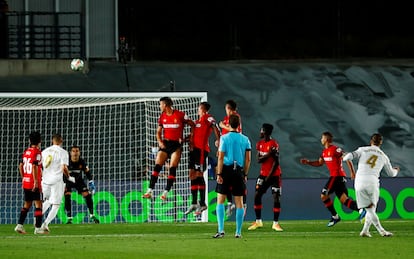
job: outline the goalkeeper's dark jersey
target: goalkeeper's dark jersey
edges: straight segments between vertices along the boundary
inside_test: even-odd
[[[89,169],[85,161],[81,158],[78,160],[80,161],[74,162],[70,160],[68,168],[70,176],[72,176],[75,178],[76,182],[84,180],[83,179],[83,175],[86,175],[89,181],[90,179],[91,181],[91,176],[89,172]]]

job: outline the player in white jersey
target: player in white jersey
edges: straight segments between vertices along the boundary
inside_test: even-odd
[[[51,207],[47,217],[42,225],[43,230],[49,231],[48,225],[56,216],[59,209],[64,192],[65,185],[63,179],[64,175],[69,178],[67,180],[74,182],[74,177],[69,177],[68,169],[69,159],[69,153],[61,147],[63,140],[62,136],[56,133],[52,138],[52,146],[49,147],[42,151],[43,176],[42,180],[43,196],[44,200],[42,209],[43,215]]]
[[[371,224],[373,224],[381,236],[388,237],[393,235],[392,233],[385,230],[382,226],[376,213],[376,209],[379,198],[380,186],[379,179],[381,170],[384,168],[388,175],[394,177],[399,173],[399,167],[392,167],[392,166],[388,157],[380,148],[382,141],[382,136],[377,133],[372,135],[370,142],[370,146],[359,147],[358,149],[345,155],[343,159],[348,165],[351,172],[351,178],[355,177],[355,184],[354,184],[356,195],[357,204],[360,209],[365,208],[367,213],[362,231],[360,233],[360,237],[371,237],[369,230]],[[355,158],[359,160],[356,174],[351,160]]]

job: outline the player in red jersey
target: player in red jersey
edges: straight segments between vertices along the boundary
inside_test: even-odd
[[[237,127],[237,132],[241,133],[242,131],[241,117],[240,116],[237,111],[237,103],[233,100],[227,100],[225,106],[226,115],[223,119],[219,124],[219,125],[221,129],[221,134],[223,135],[231,131],[231,128],[229,124],[229,116],[233,114],[239,116],[240,122],[240,124],[238,128]]]
[[[237,108],[237,103],[233,100],[227,100],[225,104],[225,107],[226,115],[223,120],[219,123],[219,125],[221,129],[221,135],[223,135],[231,131],[231,128],[229,124],[229,119],[230,115],[236,115],[239,117],[240,123],[237,129],[237,132],[241,133],[242,131],[242,126],[241,117],[239,113],[238,115]],[[236,207],[233,203],[232,195],[230,191],[227,195],[227,205],[226,214],[229,218]],[[243,202],[245,210],[245,214],[247,208],[246,199],[247,193],[243,196]],[[246,192],[247,192],[247,188],[246,187]]]
[[[193,140],[194,138],[192,149],[190,153],[189,170],[189,175],[191,188],[192,202],[185,214],[188,214],[195,210],[195,214],[199,215],[208,208],[205,202],[206,190],[205,191],[206,186],[203,174],[206,168],[206,159],[210,151],[209,142],[209,138],[213,130],[216,138],[215,144],[217,148],[219,144],[220,133],[214,117],[210,114],[208,112],[211,106],[206,102],[201,102],[198,108],[198,112],[199,118],[195,122],[194,135]],[[199,206],[197,206],[197,198],[199,192],[200,196]]]
[[[190,139],[190,147],[193,139],[194,122],[188,118],[184,112],[172,108],[173,102],[170,97],[163,97],[159,99],[161,114],[158,121],[158,126],[156,134],[156,138],[159,146],[159,150],[156,157],[155,166],[151,175],[150,185],[147,191],[143,196],[143,198],[152,198],[153,190],[158,179],[159,174],[166,160],[170,157],[169,172],[166,188],[160,198],[166,201],[168,193],[172,187],[176,177],[176,171],[181,157],[182,149],[182,145],[184,141],[183,134],[184,126],[188,124],[191,128]]]
[[[341,203],[352,210],[359,211],[355,201],[348,197],[348,190],[346,186],[346,174],[342,166],[342,157],[344,153],[342,149],[333,144],[333,135],[329,132],[323,132],[321,139],[321,143],[325,148],[318,160],[313,161],[303,158],[299,161],[303,164],[318,167],[324,165],[325,163],[330,173],[330,178],[322,190],[321,195],[321,199],[327,209],[331,212],[332,216],[327,226],[332,227],[341,220],[334,207],[333,202],[330,198],[330,194],[334,192],[339,199]],[[361,210],[360,213],[360,220],[365,215],[365,211]]]
[[[261,215],[262,207],[262,197],[270,186],[271,188],[273,199],[273,222],[272,229],[276,231],[283,231],[283,230],[278,222],[281,208],[280,200],[281,194],[281,170],[279,160],[279,145],[277,141],[271,137],[273,126],[270,124],[264,123],[261,128],[260,135],[261,140],[256,144],[258,162],[262,164],[260,170],[260,174],[257,179],[254,201],[254,208],[256,216],[256,220],[247,230],[254,230],[263,226]]]
[[[35,209],[34,213],[35,219],[35,234],[45,234],[46,232],[41,227],[43,214],[42,216],[41,184],[42,176],[41,167],[42,169],[41,161],[42,157],[40,148],[41,140],[41,136],[39,132],[33,132],[29,134],[30,147],[25,150],[22,156],[22,160],[19,164],[19,171],[22,178],[22,185],[24,192],[24,203],[20,213],[17,226],[15,227],[15,231],[22,234],[27,234],[23,226],[23,225],[29,211],[34,201]]]

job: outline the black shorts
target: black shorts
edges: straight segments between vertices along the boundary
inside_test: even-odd
[[[197,148],[193,148],[189,155],[189,169],[195,169],[195,170],[200,172],[204,172],[206,168],[206,159],[209,153],[204,150],[202,152],[201,149]]]
[[[163,140],[163,142],[165,146],[165,148],[159,150],[165,152],[168,154],[168,157],[172,156],[171,155],[171,154],[180,149],[180,150],[182,149],[182,145],[179,141]]]
[[[24,201],[28,201],[29,202],[33,201],[42,200],[42,194],[38,190],[34,192],[30,189],[24,189]]]
[[[348,190],[346,186],[346,182],[347,182],[346,178],[342,176],[338,176],[334,177],[331,176],[326,184],[322,190],[321,194],[327,195],[332,194],[334,191],[337,197],[340,197],[344,192],[348,197]]]
[[[266,193],[267,190],[270,186],[272,189],[272,194],[273,192],[273,191],[279,189],[280,191],[282,182],[281,180],[281,176],[272,176],[270,177],[266,180],[267,177],[260,175],[258,176],[256,183],[256,191],[259,192]]]
[[[216,187],[215,191],[218,193],[226,195],[230,193],[234,196],[243,196],[245,193],[246,189],[246,185],[244,175],[242,168],[238,167],[237,167],[234,171],[233,166],[223,166],[223,170],[221,174],[221,175],[223,179],[223,183],[221,184],[217,184]]]
[[[75,183],[74,183],[70,181],[66,181],[65,192],[71,192],[74,187],[80,195],[83,192],[89,191],[87,186],[82,178],[76,178],[75,176]]]

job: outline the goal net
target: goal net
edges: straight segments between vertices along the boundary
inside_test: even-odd
[[[146,191],[154,164],[158,145],[155,136],[160,114],[159,99],[164,96],[170,96],[174,103],[173,108],[184,111],[193,120],[197,119],[197,113],[199,102],[207,100],[207,93],[203,92],[186,93],[170,92],[166,93],[87,93],[83,94],[63,93],[0,93],[0,114],[1,135],[0,144],[2,148],[0,155],[0,199],[1,203],[0,224],[16,224],[23,202],[23,194],[18,167],[22,153],[29,146],[28,137],[31,131],[39,131],[42,135],[42,149],[51,145],[51,136],[57,132],[64,137],[63,148],[67,150],[74,144],[81,147],[81,156],[86,162],[94,177],[96,192],[93,196],[95,214],[102,223],[145,222],[207,221],[207,211],[200,217],[183,215],[191,202],[190,187],[188,175],[188,145],[184,145],[175,183],[165,203],[159,197],[166,184],[169,166],[164,166],[154,192],[154,197],[150,200],[142,198],[142,194]],[[88,222],[89,213],[83,197],[72,189],[72,214],[74,223]],[[66,223],[67,219],[64,209],[64,198],[57,217],[53,223]],[[30,223],[33,219],[32,208],[25,223]],[[185,135],[189,134],[190,128],[185,126]]]

